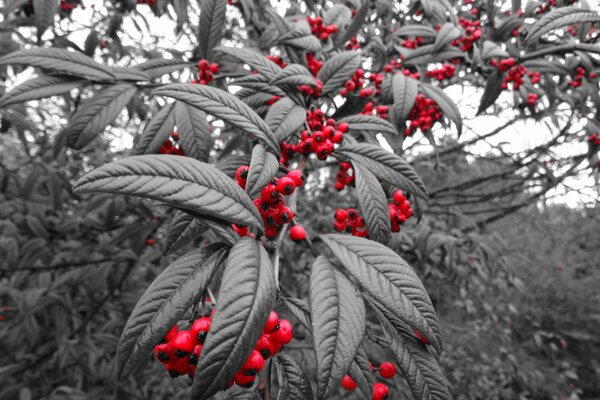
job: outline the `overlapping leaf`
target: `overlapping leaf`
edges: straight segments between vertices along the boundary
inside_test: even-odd
[[[278,141],[284,140],[303,126],[306,120],[306,110],[302,107],[296,104],[289,98],[286,97],[281,99],[271,106],[265,117],[265,121],[273,132]]]
[[[441,353],[441,338],[438,320],[430,299],[422,283],[412,269],[401,257],[385,246],[373,241],[352,236],[333,234],[320,236],[321,238],[343,265],[357,280],[365,292],[371,297],[388,313],[394,316],[422,334],[437,351]]]
[[[572,6],[555,8],[538,20],[529,30],[523,43],[525,47],[530,47],[538,41],[543,35],[563,26],[586,23],[587,22],[600,22],[600,15],[596,12],[583,8]]]
[[[278,354],[276,358],[279,367],[281,371],[284,382],[280,382],[281,387],[285,387],[286,389],[287,395],[281,397],[282,399],[297,400],[312,400],[313,396],[311,384],[303,370],[294,358],[286,354]]]
[[[406,76],[401,73],[397,73],[393,76],[392,83],[393,107],[394,117],[397,122],[403,125],[415,104],[418,93],[419,84],[416,80]]]
[[[213,60],[213,50],[221,41],[223,29],[225,28],[227,0],[201,0],[201,12],[199,24],[199,30],[198,34],[199,42],[198,48],[200,57],[209,60]]]
[[[348,124],[349,131],[352,132],[363,133],[367,132],[378,133],[387,133],[393,135],[397,135],[398,133],[397,129],[390,123],[386,120],[377,116],[369,115],[356,114],[338,120],[338,124],[344,122]]]
[[[204,112],[196,108],[190,106],[182,102],[176,102],[174,108],[173,113],[180,143],[184,151],[186,156],[192,157],[204,162],[208,161],[212,147],[212,139],[209,125]]]
[[[175,261],[156,278],[139,300],[128,320],[119,341],[116,359],[116,370],[118,378],[123,379],[146,358],[153,348],[194,303],[200,299],[214,273],[224,259],[226,252],[222,244],[214,244],[188,253]]]
[[[262,119],[247,105],[233,95],[220,89],[208,86],[181,83],[168,85],[157,89],[152,94],[171,97],[219,118],[242,130],[254,136],[265,143],[275,154],[280,155],[280,150],[279,145],[270,129]]]
[[[349,41],[356,36],[363,26],[368,16],[369,11],[370,7],[370,0],[363,0],[362,4],[355,15],[350,24],[336,40],[334,44],[336,48],[341,48],[345,43]]]
[[[270,81],[270,85],[285,86],[296,86],[305,85],[313,87],[316,87],[316,82],[314,78],[310,72],[304,66],[297,64],[289,65],[284,69],[275,77]]]
[[[59,2],[56,0],[33,0],[33,7],[34,13],[35,23],[37,30],[37,35],[39,39],[46,30],[54,25],[54,20],[58,10]]]
[[[387,243],[391,236],[391,229],[387,198],[385,193],[377,177],[370,172],[366,167],[359,163],[354,163],[353,168],[355,176],[355,181],[356,191],[360,207],[364,216],[366,225],[369,233],[369,237],[378,242],[383,243]]]
[[[192,387],[192,398],[199,400],[207,399],[226,387],[228,382],[242,366],[252,350],[261,334],[269,314],[274,304],[276,291],[272,265],[269,256],[264,248],[252,238],[242,237],[230,251],[219,292],[219,303],[210,327],[197,368]]]
[[[345,51],[337,54],[325,62],[323,66],[320,70],[317,77],[323,84],[321,92],[324,95],[332,93],[342,87],[346,81],[352,77],[356,70],[360,67],[361,59],[360,53],[351,51]]]
[[[260,144],[256,144],[253,149],[245,189],[248,194],[251,198],[255,198],[260,192],[273,178],[277,174],[279,167],[279,161],[274,155],[266,151],[266,149]]]
[[[220,46],[213,51],[226,54],[242,62],[247,64],[252,68],[269,79],[273,79],[282,70],[277,64],[263,56],[262,54],[252,50],[244,48],[235,48]]]
[[[130,157],[107,164],[94,170],[83,177],[76,183],[74,188],[78,193],[99,192],[128,195],[147,198],[163,202],[173,206],[241,225],[248,225],[263,229],[261,217],[249,196],[230,178],[213,166],[188,157],[157,155],[143,155]]]
[[[200,222],[200,220],[189,214],[182,211],[177,211],[172,218],[166,240],[165,247],[163,251],[165,254],[174,251],[200,236],[209,228]]]
[[[363,339],[365,328],[365,307],[362,299],[351,282],[340,272],[323,256],[319,256],[312,265],[310,281],[310,299],[313,328],[313,333],[317,363],[318,399],[328,399],[339,387],[344,376],[347,372]]]
[[[188,62],[182,60],[176,59],[168,59],[159,58],[155,59],[151,59],[141,64],[132,67],[132,69],[138,69],[145,72],[149,75],[151,79],[155,79],[163,75],[172,73],[192,66],[192,64]]]
[[[158,153],[161,147],[173,132],[175,121],[173,115],[173,110],[175,103],[169,103],[163,107],[154,115],[146,125],[142,134],[138,141],[135,143],[134,154],[140,155],[143,154],[154,154]]]
[[[461,30],[452,23],[447,23],[442,25],[436,37],[433,48],[433,52],[438,51],[444,47],[449,44],[454,40],[460,37],[462,34]]]
[[[82,80],[74,80],[69,78],[52,76],[41,76],[22,83],[0,98],[0,108],[10,105],[49,97],[66,93],[86,83]]]
[[[487,79],[483,94],[480,103],[477,113],[478,115],[484,111],[490,106],[494,104],[502,92],[502,84],[504,81],[504,74],[499,70],[495,70]]]

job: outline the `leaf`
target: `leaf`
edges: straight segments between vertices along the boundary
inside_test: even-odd
[[[81,53],[68,51],[64,49],[54,48],[32,48],[23,50],[16,51],[0,58],[0,65],[19,64],[34,66],[57,73],[65,75],[75,76],[99,82],[106,81],[111,82],[115,80],[114,74],[106,67],[98,63],[91,58]]]
[[[222,244],[214,244],[190,252],[170,264],[152,283],[137,303],[126,324],[118,344],[116,359],[116,373],[121,380],[131,373],[138,365],[148,357],[155,345],[159,343],[175,323],[180,320],[185,313],[195,302],[199,301],[214,273],[224,259],[226,254]]]
[[[555,8],[538,20],[529,30],[525,38],[523,43],[526,48],[530,47],[534,44],[545,34],[564,26],[589,22],[591,23],[600,21],[600,15],[597,13],[584,8],[580,8],[572,6]]]
[[[167,74],[187,68],[194,66],[192,63],[177,59],[168,59],[158,58],[156,59],[151,59],[141,64],[131,67],[133,69],[137,69],[145,72],[149,75],[151,79],[156,79],[163,75]]]
[[[331,25],[335,25],[339,27],[344,26],[346,22],[351,19],[352,13],[350,9],[346,6],[342,4],[334,4],[329,10],[325,11],[323,17],[325,26]]]
[[[54,19],[58,9],[58,0],[33,0],[33,7],[34,11],[35,23],[37,30],[37,35],[40,39],[46,30],[54,25]]]
[[[501,42],[508,40],[512,36],[512,32],[522,24],[522,20],[516,15],[512,15],[505,19],[498,25],[496,29],[493,33],[491,37],[492,40]]]
[[[243,155],[237,155],[225,158],[218,161],[215,165],[218,169],[225,173],[228,177],[234,178],[237,170],[240,166],[245,165],[249,165],[251,159],[250,155],[245,154]]]
[[[201,5],[201,10],[198,35],[199,43],[198,47],[202,58],[213,61],[213,50],[220,43],[225,25],[227,1],[225,0],[202,0]]]
[[[312,324],[310,318],[310,307],[308,303],[301,299],[293,298],[282,297],[283,302],[290,311],[295,318],[299,320],[302,325],[310,331],[312,332]]]
[[[439,88],[423,82],[419,84],[422,92],[428,97],[435,101],[444,115],[454,122],[457,128],[458,136],[460,137],[462,130],[462,118],[459,110],[453,100],[449,97]]]
[[[450,400],[452,397],[445,382],[444,376],[435,358],[426,348],[421,341],[415,338],[414,335],[406,336],[401,336],[395,333],[395,329],[391,325],[381,314],[377,313],[381,323],[389,348],[393,353],[397,363],[412,392],[415,399],[424,400]]]
[[[209,158],[211,150],[213,146],[210,128],[204,112],[196,108],[190,106],[182,102],[176,101],[173,112],[180,143],[181,144],[186,156],[195,158],[201,161],[207,162]]]
[[[323,66],[320,70],[317,77],[323,84],[321,92],[324,95],[329,94],[335,91],[339,88],[343,86],[346,81],[352,77],[356,70],[360,67],[361,59],[360,53],[352,51],[345,51],[337,54],[325,62]]]
[[[364,132],[385,133],[394,135],[398,135],[397,129],[390,123],[386,120],[378,116],[357,114],[340,119],[337,123],[347,122],[350,132],[355,132],[363,134]]]
[[[340,48],[346,43],[356,36],[363,26],[368,16],[370,5],[370,0],[363,0],[362,4],[358,10],[351,23],[345,31],[335,41],[334,45],[336,48]]]
[[[218,307],[213,317],[210,329],[202,351],[202,357],[199,359],[192,387],[192,398],[199,400],[207,399],[226,387],[228,382],[243,365],[261,335],[269,314],[274,305],[276,290],[273,269],[268,253],[256,240],[243,236],[231,249],[223,275],[218,301]]]
[[[419,82],[401,73],[396,73],[393,77],[392,81],[393,105],[393,111],[398,123],[403,124],[407,118],[415,104],[417,95],[418,95]]]
[[[357,280],[365,292],[377,302],[379,307],[421,333],[437,351],[441,353],[441,336],[438,320],[430,299],[422,283],[411,267],[399,256],[385,246],[373,241],[348,235],[330,234],[320,236],[323,241],[333,252],[338,259],[344,266]]]
[[[253,149],[245,189],[248,194],[251,198],[255,198],[268,183],[271,182],[277,173],[279,168],[279,162],[277,158],[266,150],[261,144],[256,144]]]
[[[5,6],[2,8],[2,12],[5,22],[8,18],[8,16],[10,12],[25,5],[30,0],[5,0],[4,5]]]
[[[355,163],[353,166],[356,182],[356,190],[359,204],[365,218],[365,222],[369,233],[369,237],[378,242],[383,243],[387,243],[391,236],[391,226],[387,199],[384,191],[376,176],[360,163]]]
[[[27,101],[41,99],[66,93],[85,84],[85,81],[72,79],[63,77],[41,76],[36,78],[26,81],[13,89],[0,98],[0,108],[6,107],[13,104],[27,102]]]
[[[481,59],[487,63],[487,61],[493,58],[508,58],[510,55],[497,44],[491,41],[487,40],[483,42],[481,53]]]
[[[123,67],[111,66],[110,69],[114,74],[116,79],[120,81],[145,82],[151,80],[151,77],[144,71],[139,70],[134,68],[129,68]]]
[[[135,145],[134,150],[134,154],[138,155],[145,154],[157,154],[162,146],[169,138],[173,132],[175,123],[173,113],[175,103],[169,103],[159,110],[150,120],[146,125],[140,138]]]
[[[172,216],[171,224],[169,228],[163,253],[166,254],[176,250],[182,247],[191,241],[202,235],[208,228],[207,226],[202,224],[200,220],[182,211],[178,211]]]
[[[359,389],[363,394],[365,399],[371,399],[373,392],[373,376],[370,363],[366,354],[364,347],[360,346],[355,356],[354,361],[351,365],[348,371],[348,375],[357,383]]]
[[[435,38],[439,33],[433,28],[429,26],[420,24],[409,24],[411,25],[406,25],[399,28],[394,32],[394,36],[404,36],[415,37],[417,36],[425,38]]]
[[[187,157],[163,155],[140,155],[112,162],[96,169],[85,175],[73,186],[77,193],[99,192],[142,197],[160,201],[173,206],[241,225],[248,225],[263,230],[260,214],[247,194],[231,179],[212,165]]]
[[[444,47],[449,44],[454,40],[460,37],[462,34],[461,30],[452,23],[446,23],[442,25],[435,39],[433,47],[433,51],[436,52],[440,50]]]
[[[319,256],[312,265],[310,280],[310,302],[312,319],[314,343],[317,361],[318,399],[327,399],[336,392],[341,383],[342,379],[347,372],[362,341],[365,331],[365,309],[363,300],[352,283],[323,256]]]
[[[190,105],[227,122],[241,130],[254,136],[265,143],[279,157],[280,151],[279,145],[270,129],[260,117],[248,106],[232,94],[210,86],[180,83],[163,86],[153,91],[153,94],[162,96],[171,97]]]
[[[301,50],[308,52],[316,52],[321,50],[321,43],[318,38],[311,34],[303,34],[305,35],[294,36],[290,36],[279,40],[278,43],[285,45]]]
[[[294,358],[286,354],[279,353],[276,358],[278,365],[282,371],[285,381],[285,386],[287,386],[289,391],[285,399],[294,400],[312,400],[313,396],[311,384],[303,370],[299,365]],[[280,382],[282,386],[284,385]]]
[[[370,171],[378,177],[392,184],[403,187],[407,186],[414,194],[423,198],[428,199],[427,191],[424,183],[410,164],[397,154],[389,152],[379,146],[365,143],[356,143],[358,144],[343,145],[337,152],[343,154],[350,158],[352,161],[360,163],[367,167]]]
[[[256,51],[244,48],[235,48],[220,46],[214,49],[214,50],[228,55],[247,64],[252,68],[269,79],[273,79],[282,70],[279,66]]]
[[[101,90],[85,103],[80,106],[72,117],[64,129],[67,133],[67,142],[70,147],[78,150],[83,148],[94,140],[98,135],[104,131],[106,127],[114,121],[137,91],[136,86],[126,83],[122,83],[109,86]]]
[[[302,107],[296,104],[288,97],[284,97],[271,106],[265,117],[265,121],[273,132],[278,142],[285,139],[302,127],[306,121],[306,110]]]
[[[297,64],[289,65],[284,69],[275,77],[270,81],[270,85],[283,86],[296,86],[305,85],[313,87],[317,87],[315,79],[309,71],[304,66]]]
[[[481,114],[484,111],[490,106],[494,104],[502,92],[502,84],[504,80],[504,73],[497,69],[496,69],[487,79],[483,94],[480,103],[477,113],[477,115]]]

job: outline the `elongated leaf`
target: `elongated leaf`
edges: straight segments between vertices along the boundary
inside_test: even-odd
[[[168,232],[165,245],[163,252],[166,254],[178,249],[200,236],[208,230],[208,226],[202,224],[200,220],[182,211],[177,211],[173,217]]]
[[[104,131],[107,126],[113,122],[137,91],[137,89],[134,85],[123,83],[110,86],[102,90],[85,103],[80,106],[64,129],[67,133],[67,142],[69,146],[75,149],[81,149],[93,141],[98,135]]]
[[[370,0],[363,0],[363,2],[348,28],[336,39],[334,44],[336,48],[340,48],[346,43],[352,39],[360,31],[364,24],[368,16],[370,5]]]
[[[286,97],[281,99],[271,106],[265,117],[265,121],[273,132],[278,141],[284,140],[303,126],[306,120],[306,110],[302,107],[294,103],[289,97]]]
[[[173,111],[179,139],[186,156],[192,157],[204,162],[208,161],[212,147],[212,139],[209,125],[204,112],[179,101],[176,103]]]
[[[363,300],[352,283],[323,256],[319,256],[312,265],[310,283],[311,315],[312,315],[314,344],[317,362],[318,399],[326,399],[336,392],[349,368],[363,339],[365,331],[365,309]]]
[[[285,86],[296,86],[305,85],[313,87],[316,87],[316,82],[314,78],[310,72],[304,66],[297,64],[293,64],[288,66],[284,69],[275,77],[270,81],[270,85]]]
[[[435,38],[438,33],[435,29],[431,27],[426,25],[416,24],[409,24],[399,28],[394,32],[394,36],[419,36],[425,38]]]
[[[242,366],[252,350],[261,334],[274,303],[276,291],[273,269],[269,256],[264,248],[252,238],[242,237],[231,250],[223,276],[218,301],[218,308],[214,315],[197,368],[192,387],[192,399],[205,400],[226,387],[228,382]]]
[[[0,108],[10,105],[49,97],[66,93],[85,84],[85,81],[79,80],[74,80],[70,78],[47,76],[41,76],[27,81],[16,87],[0,98]]]
[[[106,81],[111,82],[115,80],[114,74],[106,67],[98,63],[91,58],[81,53],[68,51],[64,49],[54,48],[31,48],[33,49],[20,50],[9,54],[0,58],[0,65],[19,64],[34,66],[46,70],[65,75],[75,76],[95,81]]]
[[[481,99],[477,114],[480,114],[493,104],[494,104],[502,92],[502,84],[504,80],[504,74],[499,70],[495,70],[488,78],[486,82],[485,88]]]
[[[177,209],[191,215],[202,225],[206,226],[210,231],[206,234],[213,233],[217,240],[225,243],[231,246],[235,244],[239,236],[234,232],[230,224],[219,219],[211,217],[188,210],[184,209]]]
[[[310,308],[309,304],[305,301],[301,299],[294,298],[290,298],[282,297],[283,302],[290,311],[300,322],[304,327],[311,331],[312,331],[312,324],[310,320]]]
[[[435,101],[445,116],[455,123],[459,137],[462,132],[462,118],[459,110],[454,101],[439,88],[426,83],[421,83],[420,88],[425,95]]]
[[[210,86],[179,83],[168,85],[155,90],[152,94],[171,97],[197,108],[209,114],[213,115],[254,136],[265,143],[276,155],[280,156],[280,150],[279,145],[270,129],[262,119],[249,107],[232,94]]]
[[[376,176],[371,173],[368,169],[359,163],[354,163],[353,168],[356,178],[356,190],[360,208],[364,216],[366,225],[369,233],[369,237],[378,242],[383,243],[387,243],[391,236],[391,226],[386,195]]]
[[[386,133],[394,135],[398,135],[397,129],[390,123],[386,120],[378,116],[357,114],[343,118],[337,123],[346,122],[348,125],[350,132],[364,133],[366,132],[379,133]]]
[[[317,77],[323,84],[321,93],[324,95],[332,93],[343,86],[346,81],[351,78],[356,71],[360,67],[361,61],[360,53],[351,51],[345,51],[337,54],[327,61],[320,70]]]
[[[166,105],[154,115],[146,125],[143,132],[134,149],[134,154],[138,155],[145,154],[157,154],[162,146],[168,139],[174,130],[175,122],[173,114],[173,111],[175,103],[166,104]]]
[[[167,74],[187,68],[192,67],[193,64],[182,60],[176,59],[165,59],[160,58],[156,59],[151,59],[141,64],[132,67],[132,69],[138,69],[145,72],[149,75],[151,79],[155,79],[163,75]]]
[[[362,164],[378,177],[392,184],[402,187],[407,187],[417,195],[426,199],[428,198],[425,185],[412,166],[401,157],[396,154],[391,153],[376,145],[361,143],[344,145],[337,151],[347,156],[352,160]]]
[[[433,50],[435,53],[441,49],[452,42],[454,40],[460,37],[462,33],[460,29],[451,23],[447,23],[442,26],[437,35],[434,43]]]
[[[209,60],[213,60],[213,49],[220,43],[225,25],[225,21],[227,2],[226,0],[202,0],[201,5],[201,12],[199,24],[199,30],[198,35],[200,56],[205,59]]]
[[[226,253],[222,244],[214,244],[188,253],[175,261],[156,278],[139,300],[128,320],[121,336],[117,350],[116,363],[116,371],[119,379],[123,379],[145,359],[154,347],[195,302],[199,301],[204,291],[216,270],[225,258]]]
[[[5,0],[3,9],[2,10],[2,11],[4,18],[5,22],[8,18],[9,13],[14,10],[21,7],[25,4],[30,0]]]
[[[334,4],[330,9],[325,12],[323,17],[324,21],[324,25],[335,25],[339,27],[344,26],[346,22],[351,19],[352,13],[350,9],[346,6],[342,4]]]
[[[279,167],[279,162],[275,156],[268,152],[266,150],[261,144],[258,144],[253,147],[251,162],[249,168],[245,190],[251,198],[255,198],[260,192],[273,178],[277,174]]]
[[[285,380],[284,384],[288,389],[288,393],[285,399],[294,400],[313,400],[313,395],[311,385],[306,375],[295,359],[288,355],[284,354],[278,354],[276,358],[278,365],[282,371]]]
[[[596,22],[600,21],[600,15],[596,12],[591,11],[587,9],[573,6],[566,7],[555,8],[541,18],[530,28],[524,41],[524,47],[530,47],[538,41],[543,35],[561,27],[578,23],[592,22]]]
[[[409,265],[400,257],[387,247],[371,240],[345,235],[331,234],[321,236],[322,240],[331,250],[348,271],[357,279],[364,291],[389,313],[420,332],[438,352],[441,352],[441,337],[438,321],[430,299],[422,283]]]
[[[75,191],[79,193],[99,192],[128,195],[147,198],[163,202],[173,206],[241,225],[248,225],[263,229],[261,217],[248,195],[231,179],[213,166],[188,157],[161,155],[142,155],[127,158],[110,163],[96,169],[82,177],[74,186]]]
[[[235,48],[220,46],[214,49],[216,52],[220,52],[226,54],[247,64],[252,68],[269,79],[273,79],[281,70],[279,66],[256,51],[244,48]]]
[[[393,78],[392,83],[393,103],[393,109],[396,120],[399,123],[403,125],[415,104],[418,93],[419,82],[401,73],[396,73]]]
[[[435,358],[426,348],[421,341],[415,338],[414,335],[406,336],[400,336],[383,315],[377,313],[381,323],[389,348],[395,356],[396,361],[412,392],[415,399],[422,400],[450,400],[452,397],[445,382],[445,378]]]
[[[34,11],[35,23],[37,30],[37,35],[39,39],[46,30],[50,27],[54,25],[54,19],[57,13],[59,4],[57,0],[33,0],[33,7]]]

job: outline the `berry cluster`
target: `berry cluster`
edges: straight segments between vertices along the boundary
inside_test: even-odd
[[[387,379],[393,379],[396,374],[396,368],[393,363],[389,362],[384,362],[376,369],[380,378]],[[383,400],[388,399],[389,387],[385,384],[380,382],[376,382],[373,387],[373,393],[372,400]],[[349,391],[354,391],[358,386],[356,382],[347,374],[342,381],[342,387]],[[371,370],[374,369],[370,363]]]
[[[283,69],[283,67],[284,69],[287,65],[281,57],[276,55],[276,56],[267,55],[266,58],[272,61]]]
[[[357,36],[355,36],[351,38],[346,45],[346,49],[351,50],[355,50],[360,49],[361,46],[358,40]]]
[[[265,225],[265,235],[268,240],[274,240],[284,224],[291,223],[295,215],[290,208],[285,205],[285,197],[294,193],[295,189],[304,185],[304,177],[301,170],[291,170],[286,176],[279,178],[275,178],[261,190],[260,195],[253,201],[259,211]],[[236,181],[240,187],[245,188],[249,169],[249,166],[240,166],[236,172]],[[239,226],[234,224],[233,227],[236,233],[241,236],[245,236],[249,235],[249,231],[248,226]],[[303,240],[304,236],[300,239],[296,236],[299,232],[300,226],[296,225],[290,232],[290,237],[294,240]],[[296,234],[291,234],[293,230]]]
[[[360,68],[355,71],[352,78],[345,82],[344,87],[340,92],[341,95],[345,97],[351,92],[354,92],[355,90],[359,90],[359,94],[361,98],[369,97],[373,95],[373,89],[369,88],[362,88],[364,84],[364,70]]]
[[[215,63],[210,63],[206,60],[201,60],[198,62],[199,76],[199,80],[193,80],[192,83],[197,84],[205,85],[209,83],[214,79],[213,75],[219,72],[219,65]]]
[[[60,4],[60,8],[62,12],[68,12],[78,7],[78,4],[74,3],[70,3],[66,0],[61,0]]]
[[[470,20],[463,18],[459,18],[459,23],[465,32],[465,35],[458,39],[455,39],[451,44],[452,46],[459,47],[462,51],[466,52],[470,51],[473,47],[474,43],[481,38],[481,24],[479,20],[470,21]]]
[[[315,78],[316,85],[317,87],[315,88],[308,85],[303,85],[299,86],[299,90],[301,94],[306,95],[310,95],[316,98],[320,96],[323,85],[321,81],[320,80]]]
[[[592,133],[594,134],[589,135],[587,139],[590,144],[596,147],[600,147],[600,136],[596,133]]]
[[[454,65],[448,63],[444,63],[442,67],[426,71],[426,76],[430,78],[435,78],[439,81],[443,81],[444,79],[448,79],[452,78],[455,74],[456,68]]]
[[[137,4],[147,4],[152,7],[156,5],[156,1],[158,0],[137,0]]]
[[[354,174],[350,174],[351,164],[347,162],[340,162],[339,166],[339,170],[336,174],[336,178],[335,189],[339,191],[343,190],[346,186],[354,183],[355,179]]]
[[[313,53],[307,53],[306,56],[307,66],[308,70],[312,73],[312,75],[316,77],[318,74],[324,63],[323,61],[320,61],[316,59]]]
[[[536,104],[538,100],[538,95],[534,93],[530,93],[528,94],[527,103],[529,107],[535,107]]]
[[[587,72],[586,72],[585,68],[581,67],[577,67],[576,70],[576,75],[574,80],[569,81],[569,85],[575,88],[581,86],[583,78],[585,77]],[[597,73],[591,73],[587,76],[591,79],[593,79],[597,77]]]
[[[323,17],[316,17],[312,18],[310,17],[305,18],[309,24],[311,28],[312,33],[322,41],[324,42],[328,40],[331,35],[337,32],[337,26],[334,24],[328,25],[324,25]]]
[[[399,232],[401,225],[405,223],[405,221],[412,217],[413,213],[410,202],[405,195],[402,190],[396,190],[393,196],[394,203],[390,203],[388,206],[392,232]]]
[[[383,81],[384,75],[381,73],[370,73],[368,77],[369,81],[373,83],[375,87],[375,94],[378,95],[380,94],[380,88],[381,84]]]
[[[168,332],[162,343],[155,346],[154,353],[155,358],[164,365],[171,377],[186,375],[193,379],[196,372],[196,366],[200,357],[206,337],[211,326],[213,310],[209,315],[200,317],[193,322],[189,330],[178,330],[177,324]],[[254,349],[242,367],[228,384],[228,388],[235,384],[244,387],[249,387],[253,385],[256,375],[263,369],[266,359],[275,355],[287,344],[293,339],[293,327],[288,320],[279,320],[276,311],[271,311],[263,332]]]
[[[179,143],[179,137],[177,131],[173,131],[171,135],[159,149],[159,153],[162,154],[181,155],[181,156],[185,155],[183,149]]]
[[[297,154],[309,155],[314,152],[319,160],[325,160],[335,150],[335,144],[339,144],[343,141],[343,136],[348,130],[348,124],[343,122],[338,124],[334,119],[330,118],[325,121],[325,114],[318,109],[312,112],[307,110],[307,124],[311,130],[304,130],[301,134],[301,140],[296,144],[287,143],[284,141],[281,142],[282,154],[280,161],[283,165],[287,165],[290,158]]]
[[[400,42],[400,46],[411,49],[415,49],[420,45],[423,43],[423,38],[418,36],[413,40],[414,39],[404,39]]]
[[[432,99],[426,97],[422,94],[417,94],[415,105],[414,105],[409,114],[408,119],[410,122],[409,126],[404,131],[405,136],[411,136],[416,130],[418,128],[423,132],[430,130],[437,121],[441,120],[443,115],[436,102]]]

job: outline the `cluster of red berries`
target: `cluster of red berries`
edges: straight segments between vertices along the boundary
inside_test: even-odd
[[[368,97],[373,95],[373,89],[369,88],[362,88],[364,84],[364,70],[360,68],[355,71],[355,72],[351,78],[345,82],[344,87],[340,92],[341,95],[345,97],[351,92],[354,92],[355,90],[359,90],[359,95],[364,98]]]
[[[164,365],[170,376],[174,378],[186,374],[193,379],[196,372],[196,366],[200,357],[206,337],[211,326],[213,310],[211,314],[199,318],[193,322],[189,330],[178,330],[177,324],[168,332],[162,343],[155,346],[154,353],[155,358]],[[271,311],[263,332],[256,344],[254,349],[242,367],[229,383],[228,388],[235,384],[244,387],[251,387],[257,374],[264,368],[265,360],[275,355],[287,344],[293,339],[293,327],[288,320],[279,320],[276,311]]]
[[[287,65],[281,57],[276,55],[276,56],[267,55],[266,58],[272,61],[283,69],[283,67],[284,69]]]
[[[181,156],[185,155],[183,149],[179,143],[179,137],[177,131],[173,131],[170,136],[161,147],[158,152],[161,154],[182,155]]]
[[[282,155],[280,161],[283,165],[287,165],[290,159],[296,154],[308,155],[314,152],[319,160],[325,160],[335,150],[335,144],[340,144],[343,139],[343,135],[347,132],[349,128],[348,124],[343,122],[338,124],[335,119],[329,118],[325,121],[325,114],[318,109],[312,112],[307,110],[307,123],[311,130],[304,130],[301,134],[301,140],[296,144],[287,143],[284,141],[281,142]]]
[[[394,192],[393,199],[394,203],[390,203],[388,206],[392,232],[399,232],[402,224],[407,220],[413,216],[413,211],[411,207],[411,203],[401,189]]]
[[[570,84],[573,88],[578,87],[582,85],[582,79],[586,76],[586,72],[585,68],[581,67],[577,67],[576,70],[576,75],[574,80],[569,81],[569,86]],[[598,75],[595,73],[591,73],[587,76],[591,79],[595,79]]]
[[[147,4],[152,7],[155,6],[157,0],[137,0],[137,4]]]
[[[308,70],[312,73],[312,75],[316,77],[318,73],[324,64],[324,62],[316,59],[313,53],[307,53],[306,56],[307,66]]]
[[[350,174],[351,164],[347,162],[340,162],[339,166],[339,170],[336,174],[335,179],[336,177],[335,189],[339,191],[343,190],[347,185],[351,185],[355,180],[354,174]]]
[[[377,105],[373,102],[367,102],[363,108],[362,112],[361,110],[361,114],[363,114],[370,115],[374,113],[380,116],[381,118],[386,119],[388,118],[389,108],[389,106],[385,105]]]
[[[301,94],[306,95],[310,95],[316,98],[320,96],[323,85],[321,81],[320,80],[315,78],[316,88],[307,85],[303,85],[299,86],[299,90]]]
[[[454,65],[448,63],[444,63],[442,67],[426,71],[426,76],[430,78],[434,78],[439,81],[443,81],[444,79],[448,79],[452,78],[455,74],[456,68]]]
[[[384,362],[377,368],[377,372],[380,378],[387,379],[393,379],[396,374],[396,368],[393,363],[389,362]],[[389,387],[385,384],[380,382],[376,382],[373,387],[373,393],[372,400],[383,400],[388,399]],[[349,391],[354,391],[358,386],[356,382],[347,374],[342,381],[342,387]],[[370,363],[371,370],[373,370],[372,364]]]
[[[553,8],[557,7],[557,0],[547,0],[546,2],[541,4],[536,12],[536,14],[541,14],[546,12]],[[577,0],[568,0],[564,3],[570,4],[574,4]]]
[[[215,63],[210,63],[206,60],[200,60],[198,63],[199,75],[198,80],[193,80],[192,83],[197,84],[205,85],[209,83],[214,79],[213,75],[219,72],[219,65]]]
[[[269,106],[273,105],[274,104],[281,99],[281,97],[276,95],[275,95],[270,98],[270,99],[266,101],[266,105]]]
[[[528,75],[532,84],[536,84],[540,82],[541,77],[541,73],[538,71],[534,71],[532,72],[528,72]]]
[[[455,39],[451,44],[452,46],[459,47],[462,51],[466,52],[470,51],[473,47],[474,43],[481,38],[481,24],[479,20],[470,21],[470,20],[463,18],[459,18],[459,23],[465,32],[465,35],[458,39]]]
[[[68,12],[78,7],[78,4],[74,3],[71,3],[66,0],[61,0],[60,4],[60,8],[62,12]]]
[[[529,107],[535,107],[536,104],[538,100],[538,95],[534,93],[529,93],[527,99],[527,103]]]
[[[404,131],[405,136],[411,136],[416,130],[418,128],[423,132],[430,130],[437,121],[441,120],[443,115],[436,102],[432,99],[426,97],[422,94],[418,94],[414,105],[409,114],[408,119],[410,122],[409,126]]]
[[[369,81],[374,84],[375,88],[375,94],[378,95],[380,94],[380,88],[381,84],[383,81],[384,75],[381,73],[370,73],[368,77]]]
[[[415,49],[423,43],[423,38],[418,36],[413,40],[414,39],[404,39],[400,42],[400,46],[411,49]]]
[[[596,133],[592,133],[594,134],[589,135],[587,140],[589,141],[591,145],[595,146],[600,147],[600,136]]]
[[[285,197],[294,193],[295,189],[304,185],[304,177],[301,170],[291,170],[286,176],[279,178],[275,178],[262,189],[259,196],[253,201],[259,212],[265,226],[265,237],[270,240],[274,240],[284,224],[292,222],[294,215],[293,211],[285,205]],[[249,168],[248,166],[240,166],[236,172],[236,181],[240,187],[245,188],[247,180]],[[295,225],[290,231],[290,238],[295,241],[304,240],[306,234],[304,231],[304,238],[301,234],[304,229],[299,225]],[[233,227],[236,233],[240,236],[245,236],[250,235],[248,226],[241,226],[234,224]]]
[[[499,62],[495,59],[490,60],[490,65],[494,67],[497,67],[500,71],[504,72],[514,67],[516,63],[515,59],[513,58],[509,58],[505,59],[501,59]]]
[[[351,38],[346,45],[346,49],[351,50],[355,50],[360,49],[361,46],[358,40],[357,36],[355,36]]]
[[[328,40],[331,35],[337,32],[337,26],[334,24],[328,25],[324,25],[323,17],[307,17],[306,20],[309,24],[311,28],[312,33],[322,41],[324,42]]]

